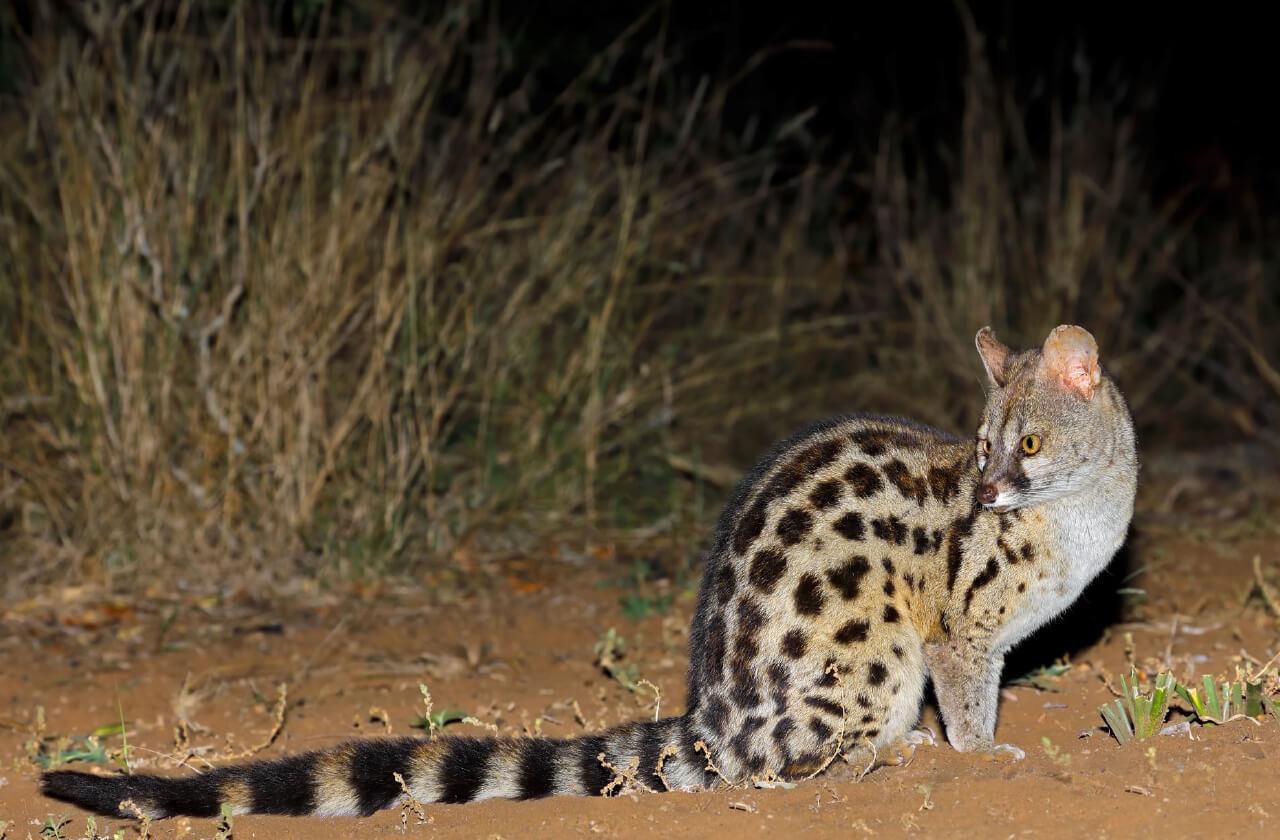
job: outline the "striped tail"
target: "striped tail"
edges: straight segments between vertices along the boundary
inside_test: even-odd
[[[390,738],[351,741],[329,749],[213,770],[199,775],[176,778],[139,775],[100,776],[70,771],[52,771],[42,775],[42,793],[99,814],[120,817],[218,816],[224,804],[235,814],[319,815],[367,815],[402,802],[405,788],[419,802],[461,803],[489,798],[528,799],[556,795],[607,795],[625,789],[627,782],[655,791],[707,787],[706,757],[693,749],[697,739],[685,717],[624,725],[599,735],[567,739],[526,738],[512,739],[447,737],[438,739]],[[404,789],[394,776],[398,772],[404,780]]]

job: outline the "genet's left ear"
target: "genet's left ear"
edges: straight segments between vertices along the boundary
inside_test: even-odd
[[[1047,380],[1053,382],[1087,400],[1092,398],[1101,380],[1101,372],[1098,360],[1098,349],[1095,339],[1087,330],[1075,325],[1062,325],[1053,329],[1043,345],[1040,367],[1040,375]]]

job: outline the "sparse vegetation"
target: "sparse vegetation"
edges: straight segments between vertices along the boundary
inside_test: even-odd
[[[1152,737],[1158,733],[1166,717],[1175,686],[1175,680],[1171,674],[1159,674],[1145,695],[1141,690],[1136,670],[1131,672],[1128,679],[1121,675],[1121,698],[1099,708],[1113,736],[1123,745],[1133,740],[1144,740]]]
[[[1206,726],[1226,723],[1239,718],[1255,719],[1277,708],[1277,702],[1264,696],[1263,682],[1239,677],[1235,680],[1224,680],[1218,685],[1210,675],[1203,675],[1202,690],[1179,683],[1175,687],[1176,694],[1189,705],[1199,723]]]
[[[1224,680],[1217,684],[1211,675],[1203,675],[1201,688],[1189,686],[1176,680],[1171,673],[1158,674],[1146,695],[1140,691],[1137,672],[1131,672],[1128,680],[1120,677],[1122,697],[1099,708],[1110,731],[1123,746],[1133,739],[1147,739],[1159,732],[1163,734],[1171,729],[1161,730],[1172,699],[1176,696],[1184,701],[1193,720],[1203,726],[1214,726],[1242,719],[1257,720],[1267,713],[1280,719],[1280,698],[1267,695],[1266,668],[1255,677],[1240,673],[1235,680]]]

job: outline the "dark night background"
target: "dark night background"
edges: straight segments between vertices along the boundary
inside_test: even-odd
[[[963,103],[961,81],[967,48],[961,10],[966,7],[985,39],[994,75],[1010,81],[1030,109],[1047,108],[1050,96],[1059,93],[1069,105],[1079,83],[1074,59],[1084,58],[1093,90],[1139,116],[1138,141],[1149,151],[1161,190],[1174,191],[1193,182],[1211,193],[1274,198],[1277,185],[1274,153],[1280,134],[1269,112],[1280,76],[1280,65],[1262,7],[1252,4],[1063,3],[977,2],[963,6],[951,2],[829,3],[808,1],[762,4],[710,0],[669,5],[671,39],[686,86],[703,74],[728,78],[762,50],[777,48],[768,60],[739,83],[730,111],[732,124],[739,126],[752,114],[779,121],[817,105],[811,132],[828,154],[868,148],[887,114],[897,114],[923,144],[956,133]],[[527,57],[546,74],[551,89],[581,56],[593,54],[648,7],[644,4],[564,1],[538,4],[504,3],[501,15],[520,24]]]
[[[1012,84],[1031,114],[1056,94],[1069,104],[1080,82],[1074,61],[1081,56],[1088,66],[1091,87],[1140,117],[1139,141],[1149,150],[1162,189],[1174,190],[1193,182],[1212,190],[1274,198],[1277,186],[1273,154],[1280,132],[1271,116],[1280,66],[1263,6],[1230,2],[1201,6],[1143,2],[1038,4],[984,0],[966,4],[912,0],[890,3],[827,3],[808,0],[772,4],[711,0],[662,4],[576,0],[531,3],[503,0],[488,6],[511,34],[517,62],[536,73],[541,94],[552,97],[593,56],[648,11],[655,11],[654,29],[664,14],[675,87],[689,91],[704,74],[723,79],[737,74],[754,56],[767,52],[770,57],[738,82],[727,112],[729,127],[740,128],[752,115],[763,122],[782,121],[816,105],[810,132],[827,154],[867,148],[887,114],[897,114],[923,142],[955,132],[962,102],[960,83],[967,48],[962,17],[969,14],[984,37],[994,74]],[[41,6],[46,24],[80,27],[73,2],[16,0],[4,20],[9,39],[27,34]],[[264,5],[279,35],[292,36],[305,29],[306,16],[322,3],[278,0]],[[409,18],[431,18],[449,4],[404,2],[397,5]]]

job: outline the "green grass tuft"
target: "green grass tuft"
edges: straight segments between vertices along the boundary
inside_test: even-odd
[[[1166,717],[1175,682],[1171,674],[1158,674],[1153,685],[1149,687],[1149,694],[1144,695],[1140,690],[1136,671],[1131,671],[1130,678],[1120,677],[1122,692],[1121,698],[1100,707],[1100,712],[1113,736],[1123,745],[1133,740],[1145,740],[1157,734]]]

